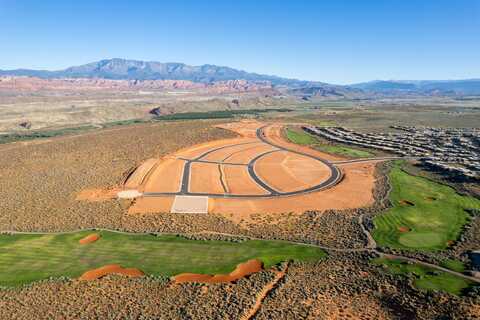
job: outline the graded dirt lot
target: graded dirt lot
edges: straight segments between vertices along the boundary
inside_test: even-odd
[[[374,163],[334,165],[330,162],[339,158],[311,149],[286,142],[282,135],[283,126],[279,124],[271,124],[247,120],[216,126],[240,134],[240,138],[220,140],[197,145],[176,152],[160,160],[145,176],[143,164],[139,169],[145,177],[138,189],[143,192],[143,197],[138,197],[129,209],[129,213],[134,214],[173,212],[165,198],[181,195],[208,197],[208,213],[234,215],[233,220],[237,221],[256,213],[273,213],[292,212],[300,214],[308,210],[349,209],[371,205],[373,201],[374,174]],[[185,161],[176,165],[172,166],[173,161]],[[344,197],[346,191],[353,196]],[[168,182],[169,188],[163,187]]]
[[[194,121],[120,128],[71,137],[57,138],[38,144],[17,144],[0,146],[0,195],[0,226],[2,230],[35,231],[62,231],[86,228],[107,228],[143,232],[167,232],[185,234],[201,243],[214,238],[227,245],[235,241],[227,235],[232,234],[269,239],[275,238],[342,248],[364,248],[366,242],[357,217],[368,208],[357,209],[354,204],[372,204],[382,185],[375,162],[337,164],[344,174],[341,183],[322,191],[293,196],[251,199],[237,199],[217,198],[208,204],[209,214],[195,213],[169,213],[176,197],[168,196],[139,198],[135,200],[115,199],[100,202],[76,201],[81,190],[102,190],[104,199],[115,195],[119,186],[147,159],[171,159],[184,164],[186,160],[173,159],[171,155],[181,147],[187,154],[192,145],[201,146],[210,140],[215,147],[223,147],[231,141],[245,141],[230,131],[212,127],[213,121]],[[65,261],[59,261],[59,246],[49,247],[50,241],[32,241],[33,249],[16,242],[4,241],[3,251],[5,279],[12,279],[11,273],[30,268],[33,282],[43,272],[42,279],[66,275],[85,261],[86,255],[81,253],[76,260],[71,258],[72,252],[89,252],[92,264],[74,274],[75,279],[87,270],[114,263],[127,267],[137,267],[151,276],[135,278],[107,275],[95,281],[60,280],[36,282],[13,290],[0,290],[0,318],[12,319],[93,318],[106,318],[113,313],[124,318],[202,318],[239,319],[255,310],[254,319],[327,319],[336,318],[385,319],[406,318],[431,319],[443,316],[460,319],[480,304],[477,298],[453,296],[437,292],[423,293],[411,287],[406,281],[386,274],[384,270],[369,263],[370,255],[329,252],[328,259],[320,263],[293,263],[280,281],[275,283],[276,271],[263,270],[231,283],[200,284],[173,283],[154,272],[165,267],[165,257],[170,257],[172,252],[185,257],[177,248],[163,257],[156,256],[161,250],[139,246],[133,250],[120,241],[111,242],[111,253],[117,257],[107,259],[105,250],[93,251],[106,243],[104,235],[96,244],[80,245],[78,241],[92,232],[85,231],[65,247]],[[234,181],[246,178],[256,186],[245,167],[222,164],[229,192],[239,192],[244,185]],[[127,208],[149,202],[150,207],[164,207],[160,214],[128,215]],[[240,262],[255,258],[248,254],[227,270],[194,270],[191,265],[179,272],[196,272],[200,274],[227,274]],[[145,182],[158,164],[150,160],[152,170],[142,169],[134,184]],[[226,256],[209,249],[209,262],[215,266]],[[180,190],[184,171],[175,170],[177,179],[174,190]],[[298,213],[291,215],[282,212],[293,202]],[[129,263],[121,259],[132,259],[131,252],[141,253],[136,263]],[[194,150],[191,159],[213,148],[207,145],[202,151]],[[149,270],[140,264],[148,259],[156,268]],[[246,128],[251,143],[255,141],[255,130]],[[235,153],[224,161],[232,162],[245,151]],[[188,245],[185,250],[189,254],[199,252]],[[19,260],[19,247],[23,248],[24,262]],[[53,256],[48,259],[37,257],[42,252]],[[155,180],[163,183],[165,175],[159,174]],[[251,161],[257,151],[252,151],[246,160]],[[202,253],[197,261],[203,262],[206,256]],[[177,266],[179,261],[175,258],[171,265]],[[276,248],[271,256],[279,255]]]
[[[267,193],[267,191],[257,184],[251,177],[248,173],[248,169],[244,166],[228,165],[222,165],[223,172],[225,179],[225,184],[227,188],[228,192],[241,195],[256,194],[262,195]]]
[[[219,194],[223,194],[227,190],[224,190],[221,179],[221,172],[218,164],[208,163],[192,163],[190,171],[190,182],[189,191],[193,193]]]
[[[258,160],[255,169],[259,177],[274,189],[281,192],[292,192],[307,189],[319,184],[327,179],[331,174],[328,167],[319,163],[312,159],[304,156],[283,151],[271,153]]]
[[[403,278],[387,273],[382,267],[371,264],[372,252],[347,252],[341,250],[365,248],[367,240],[359,222],[359,216],[371,210],[378,213],[378,193],[388,187],[380,165],[374,162],[336,164],[344,175],[340,183],[326,190],[293,196],[251,199],[209,198],[208,213],[169,213],[178,195],[139,198],[134,200],[112,199],[130,174],[132,190],[150,180],[150,187],[162,191],[168,188],[174,193],[181,191],[185,160],[171,158],[178,152],[193,153],[186,159],[192,159],[214,148],[249,139],[253,144],[238,148],[221,161],[243,164],[253,160],[257,154],[272,150],[253,146],[258,145],[255,128],[239,128],[235,131],[214,128],[215,121],[193,121],[123,127],[74,136],[50,139],[27,144],[0,145],[0,230],[37,231],[61,231],[91,228],[106,228],[139,232],[163,232],[184,235],[189,241],[177,236],[171,236],[175,241],[195,243],[185,245],[184,251],[162,244],[152,249],[137,241],[128,243],[119,236],[104,249],[108,239],[97,229],[102,238],[94,243],[80,246],[79,242],[93,231],[84,231],[72,239],[62,250],[45,235],[43,242],[32,235],[13,235],[22,238],[33,237],[32,241],[1,240],[0,247],[2,256],[0,270],[7,281],[21,280],[10,276],[28,271],[32,276],[27,286],[0,290],[0,319],[54,319],[107,318],[114,314],[119,318],[198,319],[242,319],[246,315],[252,315],[252,319],[474,319],[478,314],[480,302],[477,292],[459,297],[437,291],[421,291],[412,286],[411,278]],[[328,257],[319,263],[291,262],[283,278],[275,280],[280,272],[274,268],[257,272],[231,283],[175,283],[164,277],[173,273],[155,273],[168,265],[178,267],[179,257],[189,265],[177,272],[194,272],[200,274],[227,274],[239,263],[256,257],[250,249],[244,251],[240,260],[238,247],[246,246],[248,236],[265,239],[280,239],[332,247],[340,250],[328,250]],[[251,177],[247,167],[223,163],[220,167],[228,193],[268,195]],[[59,278],[66,275],[76,279],[85,271],[113,263],[127,268],[137,267],[150,276],[134,278],[108,274],[94,281],[82,281]],[[226,254],[218,254],[218,248],[199,251],[196,246],[212,240],[220,240],[222,246],[233,246],[229,270],[200,270],[191,268],[205,262],[216,268],[225,261]],[[460,258],[466,250],[477,249],[479,230],[475,225],[461,234],[474,241],[447,253]],[[160,160],[171,159],[179,168],[159,171],[155,179],[151,179]],[[100,197],[99,202],[76,201],[82,189],[90,192],[90,198]],[[416,205],[401,206],[402,210],[420,208],[421,201],[401,195],[397,200],[408,200]],[[156,214],[127,214],[129,208],[142,206],[144,212],[157,208]],[[282,130],[280,125],[270,129],[276,133],[278,145],[293,146],[284,144]],[[441,197],[421,194],[423,201],[433,204],[442,202]],[[331,162],[338,159],[303,149]],[[284,213],[291,203],[295,203],[295,214]],[[416,231],[395,229],[393,235],[401,231],[402,236]],[[402,221],[391,228],[412,226]],[[276,248],[268,254],[276,258],[279,252]],[[143,265],[147,261],[152,265],[150,270]],[[55,280],[36,281],[54,276]],[[193,145],[204,149],[191,151]],[[150,236],[157,242],[162,236]],[[85,266],[72,273],[81,263]],[[194,261],[190,254],[199,254]],[[241,131],[245,136],[234,136]],[[134,168],[140,168],[136,177]]]
[[[147,178],[146,176],[148,173],[148,180],[144,183],[142,188],[142,183],[138,184],[137,187],[140,191],[148,190],[152,192],[160,191],[169,192],[176,192],[180,191],[180,187],[181,179],[183,171],[184,161],[177,159],[166,158],[162,161],[157,160],[155,166],[150,167],[149,171],[145,173],[145,178]],[[127,184],[131,184],[131,180],[130,177],[127,181]],[[143,179],[142,182],[146,180]]]
[[[334,161],[343,160],[344,158],[315,150],[306,146],[303,146],[289,142],[284,138],[283,129],[283,124],[274,124],[265,128],[265,134],[274,144],[290,149],[299,151],[308,154],[319,157],[326,160],[330,161]]]
[[[182,148],[208,141],[215,141],[236,136],[232,132],[211,127],[217,122],[209,121],[190,121],[124,126],[77,135],[53,138],[48,141],[39,139],[40,143],[26,145],[18,143],[0,145],[0,210],[0,230],[37,231],[65,231],[83,228],[96,228],[103,227],[134,230],[153,230],[161,228],[177,228],[176,223],[159,223],[157,217],[149,222],[124,217],[129,201],[117,200],[96,202],[75,200],[85,190],[89,191],[86,198],[101,195],[108,199],[113,198],[119,190],[115,190],[132,170],[151,157],[158,159]],[[158,179],[168,184],[169,179]],[[168,200],[170,209],[172,201]]]
[[[257,199],[239,199],[234,202],[229,199],[214,199],[211,203],[211,209],[208,211],[224,215],[237,222],[241,220],[249,220],[254,214],[263,212],[272,214],[286,212],[292,212],[296,214],[300,214],[306,211],[313,210],[322,211],[331,209],[340,210],[356,208],[370,205],[374,202],[373,191],[375,183],[374,173],[375,169],[375,161],[367,163],[361,163],[343,164],[340,166],[344,174],[342,182],[333,188],[317,192],[309,193],[299,196]]]
[[[216,121],[190,121],[128,126],[96,131],[85,134],[55,138],[36,144],[12,144],[0,145],[0,196],[0,229],[16,231],[69,231],[91,228],[103,228],[139,232],[157,232],[180,233],[214,232],[253,236],[267,239],[274,238],[345,246],[362,246],[363,242],[353,209],[336,213],[322,211],[334,208],[345,208],[354,207],[356,203],[369,203],[373,197],[367,191],[375,187],[375,165],[359,164],[341,165],[344,176],[342,182],[335,187],[321,192],[321,198],[309,193],[303,199],[312,198],[308,201],[297,201],[296,206],[299,213],[293,216],[281,213],[295,202],[288,197],[270,200],[260,198],[254,202],[249,199],[235,199],[237,201],[209,200],[209,214],[187,213],[170,214],[175,197],[167,196],[163,197],[139,198],[133,201],[125,199],[113,199],[129,174],[147,159],[168,159],[173,153],[190,152],[194,149],[210,150],[202,144],[208,141],[217,147],[224,145],[226,141],[240,141],[233,131],[215,128]],[[237,169],[230,170],[226,164],[223,172],[231,177],[229,189],[243,193],[239,188],[252,185],[259,195],[267,192],[251,180],[244,180],[244,184],[235,183]],[[176,191],[180,184],[159,177],[148,181],[163,183]],[[159,214],[127,214],[128,208],[134,208],[142,212],[163,212]],[[242,132],[247,132],[251,137],[255,135],[255,129],[241,128]],[[77,201],[78,197],[86,192],[88,201]],[[267,207],[274,214],[256,214]],[[344,192],[354,192],[355,199],[344,197]],[[301,210],[316,210],[313,223],[311,214]],[[100,195],[101,201],[91,202],[92,198]],[[237,209],[245,210],[246,214],[238,214]],[[249,223],[240,225],[241,220]]]
[[[127,182],[124,185],[126,189],[130,189],[130,188],[134,189],[139,187],[141,185],[149,171],[157,164],[158,160],[159,159],[151,158],[153,159],[149,159],[143,163],[137,168],[136,168],[128,178]]]
[[[251,144],[247,145],[239,151],[231,153],[223,159],[224,162],[237,163],[247,163],[254,159],[258,155],[262,153],[274,150],[274,147],[268,145],[262,144]]]

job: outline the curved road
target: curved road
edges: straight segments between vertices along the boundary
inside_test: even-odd
[[[305,153],[290,149],[280,145],[274,144],[265,137],[263,129],[269,125],[266,125],[256,130],[256,136],[259,141],[248,142],[228,145],[212,149],[192,159],[179,158],[186,161],[184,167],[180,192],[173,193],[147,192],[143,193],[144,197],[172,196],[177,195],[204,196],[220,198],[266,198],[288,196],[298,195],[323,190],[334,186],[340,182],[342,178],[342,173],[334,164],[321,158]],[[284,151],[293,153],[316,160],[327,166],[331,173],[328,179],[317,185],[301,190],[289,192],[281,192],[271,187],[256,174],[255,169],[255,163],[263,157],[269,154],[280,151]],[[203,193],[189,192],[191,164],[196,162],[223,165],[229,165],[246,166],[250,177],[261,187],[269,193],[267,194],[233,194]],[[274,147],[274,150],[264,152],[258,155],[246,164],[204,160],[204,157],[216,151],[241,145],[252,144],[257,144],[262,143]]]

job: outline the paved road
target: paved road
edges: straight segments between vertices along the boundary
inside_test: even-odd
[[[332,187],[340,182],[342,178],[342,173],[335,165],[328,161],[319,157],[314,156],[310,154],[290,149],[280,145],[275,144],[270,141],[265,137],[263,129],[269,125],[267,125],[258,129],[256,133],[258,139],[259,139],[263,142],[280,150],[289,152],[307,157],[313,159],[322,163],[328,167],[331,173],[330,177],[328,179],[317,185],[303,190],[291,192],[282,193],[278,194],[282,196],[291,195],[295,195],[318,191]],[[252,162],[253,162],[259,159],[253,159]]]
[[[299,195],[322,190],[332,187],[339,183],[342,178],[342,173],[335,165],[321,158],[305,153],[290,149],[280,145],[274,144],[265,137],[264,130],[268,125],[259,128],[256,132],[256,136],[259,141],[241,143],[233,144],[212,149],[205,152],[193,159],[180,158],[186,161],[184,167],[181,185],[181,191],[176,193],[146,192],[142,196],[147,197],[172,196],[177,195],[207,196],[214,198],[266,198]],[[326,180],[319,184],[302,190],[289,192],[281,192],[270,186],[257,175],[255,171],[255,163],[263,157],[275,152],[284,151],[293,153],[316,160],[327,166],[331,173],[330,177]],[[206,193],[190,192],[189,190],[191,171],[191,164],[196,162],[206,163],[242,166],[246,166],[250,177],[261,187],[269,193],[265,194],[242,194],[244,195],[226,193],[222,194],[214,193]],[[206,156],[216,151],[241,145],[254,144],[260,144],[262,143],[271,146],[275,149],[260,154],[251,160],[246,164],[204,160]]]

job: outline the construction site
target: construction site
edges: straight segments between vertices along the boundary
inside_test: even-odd
[[[116,197],[136,198],[128,212],[134,214],[167,212],[174,213],[234,213],[241,216],[257,213],[275,213],[292,212],[300,214],[308,210],[329,209],[344,209],[360,207],[368,205],[373,201],[372,192],[374,184],[373,172],[375,161],[357,162],[346,162],[337,157],[287,142],[282,136],[283,125],[279,124],[269,124],[256,121],[243,121],[219,125],[216,127],[237,133],[237,138],[219,140],[201,144],[180,150],[159,159],[148,159],[131,172]],[[346,198],[343,196],[346,192],[355,196]]]

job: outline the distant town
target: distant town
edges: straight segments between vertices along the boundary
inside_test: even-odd
[[[480,179],[480,128],[445,128],[398,126],[390,126],[399,132],[379,133],[359,133],[343,127],[324,127],[304,126],[304,130],[312,134],[317,135],[331,141],[347,144],[376,149],[401,156],[418,158],[425,167],[450,174],[476,179]]]

